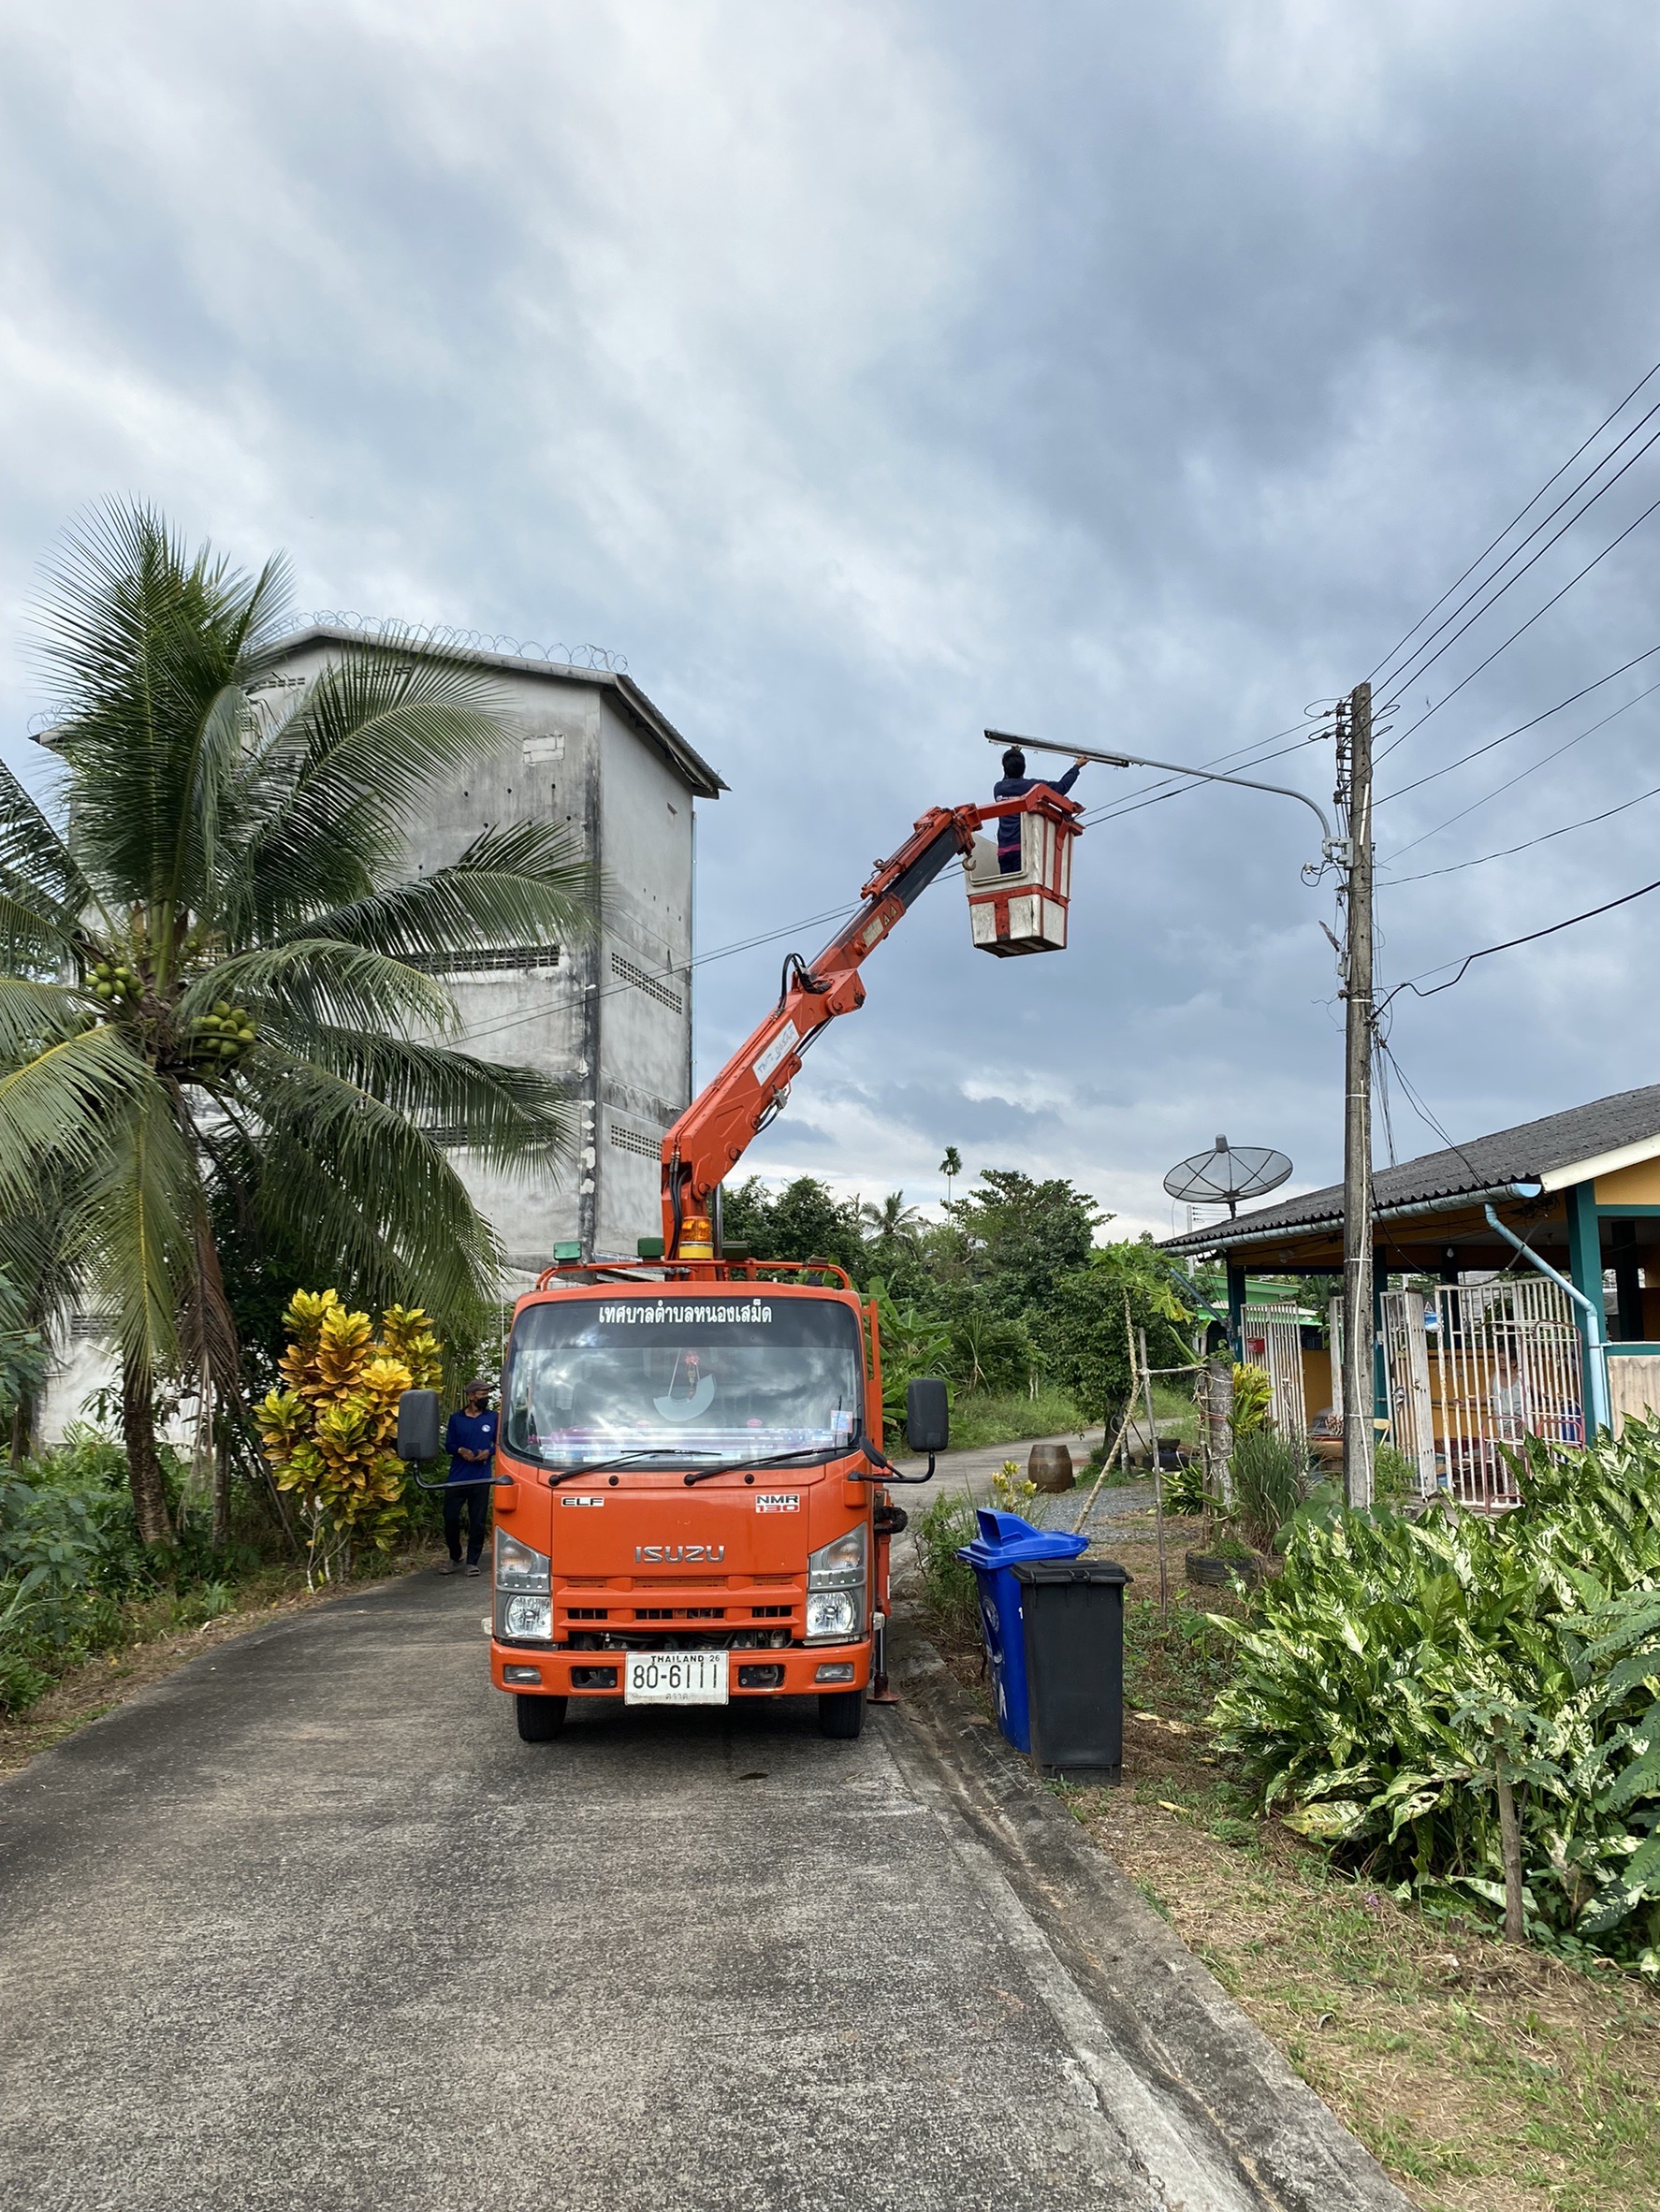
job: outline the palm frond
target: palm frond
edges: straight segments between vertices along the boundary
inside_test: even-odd
[[[27,895],[15,896],[4,874],[0,872],[0,972],[37,977],[57,975],[76,961],[78,950],[66,924],[57,911]]]
[[[317,1066],[271,1053],[252,1063],[243,1089],[259,1119],[266,1163],[255,1203],[268,1224],[284,1238],[314,1239],[322,1217],[345,1263],[363,1280],[393,1272],[422,1288],[422,1300],[434,1312],[473,1313],[496,1291],[501,1270],[500,1247],[442,1150],[401,1113]]]
[[[196,1162],[169,1097],[158,1083],[106,1130],[106,1142],[95,1168],[78,1182],[64,1225],[64,1241],[71,1260],[80,1267],[95,1302],[110,1316],[127,1375],[153,1376],[180,1369],[182,1358],[177,1320],[192,1280],[194,1253],[191,1228],[204,1201]]]
[[[581,1127],[581,1111],[568,1085],[535,1070],[488,1063],[450,1048],[359,1030],[335,1028],[313,1031],[306,1055],[316,1066],[425,1129],[443,1128],[447,1142],[462,1146],[491,1169],[557,1175],[575,1154]]]
[[[593,935],[598,885],[593,866],[582,857],[580,837],[565,826],[525,822],[482,834],[451,866],[403,882],[316,918],[305,934],[342,938],[390,954],[431,957],[447,952],[579,941]]]
[[[105,1157],[112,1128],[161,1089],[153,1072],[117,1026],[101,1025],[63,1040],[0,1077],[0,1209],[29,1206],[43,1179],[56,1172],[68,1184],[95,1173]]]
[[[76,779],[73,851],[109,899],[164,911],[178,901],[194,910],[207,903],[222,790],[238,774],[249,710],[244,689],[272,641],[285,592],[285,573],[277,561],[251,578],[205,549],[192,557],[161,518],[142,506],[111,505],[95,511],[66,539],[39,619],[46,657],[63,682],[66,707],[53,742]]]
[[[56,982],[0,973],[0,1066],[11,1067],[43,1048],[76,1034],[86,1026],[85,1005],[76,993]]]
[[[409,820],[420,800],[442,777],[499,751],[506,735],[500,688],[473,665],[439,652],[400,649],[395,645],[346,653],[313,680],[261,759],[260,787],[248,794],[251,815],[264,809],[263,824],[248,843],[244,870],[246,927],[267,937],[313,913],[371,895],[402,849]]]
[[[42,808],[9,768],[0,762],[0,878],[11,897],[35,906],[58,927],[71,924],[95,904],[94,894],[61,833]]]
[[[444,1034],[453,1029],[458,1018],[453,996],[440,981],[409,965],[357,944],[306,937],[241,953],[223,960],[193,980],[180,998],[182,1018],[197,1018],[221,999],[246,1006],[262,1026],[278,1036],[335,1025],[386,1030],[400,1024]]]

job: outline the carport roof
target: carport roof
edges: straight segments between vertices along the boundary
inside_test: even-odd
[[[1495,1192],[1512,1185],[1536,1184],[1547,1194],[1660,1155],[1660,1084],[1620,1093],[1375,1172],[1374,1203],[1377,1214],[1398,1215],[1463,1195]],[[1324,1230],[1343,1219],[1343,1188],[1341,1183],[1164,1241],[1163,1249],[1187,1256],[1247,1247],[1294,1231]]]

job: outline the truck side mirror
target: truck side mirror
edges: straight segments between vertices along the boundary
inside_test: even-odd
[[[909,1449],[914,1454],[933,1454],[946,1449],[949,1442],[949,1418],[947,1386],[943,1380],[937,1378],[917,1378],[909,1383],[907,1392],[907,1439]]]
[[[399,1457],[407,1462],[424,1462],[438,1458],[441,1449],[438,1392],[429,1389],[411,1389],[402,1392],[399,1398],[396,1448]]]

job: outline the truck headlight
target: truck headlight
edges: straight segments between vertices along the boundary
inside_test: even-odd
[[[552,1609],[550,1597],[546,1595],[512,1595],[507,1598],[501,1613],[502,1625],[500,1633],[508,1639],[552,1641]]]
[[[866,1572],[866,1526],[863,1521],[844,1535],[809,1554],[804,1635],[805,1642],[846,1642],[863,1635]]]
[[[864,1605],[863,1584],[852,1589],[808,1593],[805,1612],[805,1641],[808,1643],[828,1642],[845,1642],[855,1639],[861,1634]]]
[[[550,1591],[550,1561],[547,1557],[498,1528],[494,1541],[494,1579],[497,1590],[546,1593]]]

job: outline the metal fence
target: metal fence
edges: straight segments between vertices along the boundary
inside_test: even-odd
[[[1304,1438],[1308,1430],[1302,1360],[1301,1317],[1295,1305],[1253,1303],[1246,1306],[1241,1321],[1244,1362],[1262,1368],[1270,1377],[1273,1391],[1271,1411],[1274,1424],[1282,1435]]]
[[[1475,1507],[1514,1504],[1519,1494],[1502,1448],[1531,1434],[1557,1444],[1584,1442],[1580,1340],[1570,1302],[1559,1286],[1539,1276],[1440,1288],[1434,1293],[1398,1289],[1382,1295],[1382,1342],[1392,1441],[1417,1468],[1419,1489],[1425,1496],[1442,1490]]]

